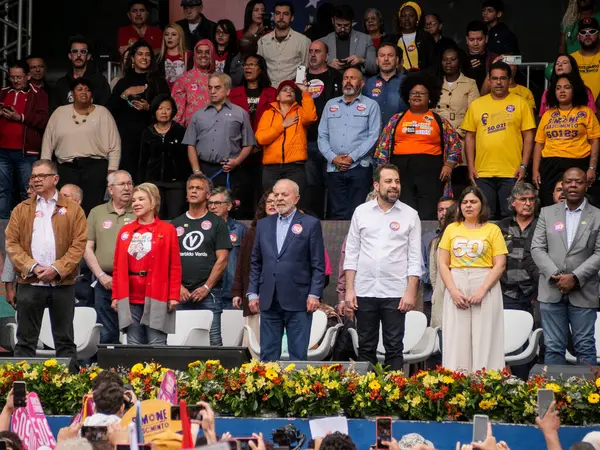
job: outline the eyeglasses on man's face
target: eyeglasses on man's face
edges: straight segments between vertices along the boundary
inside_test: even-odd
[[[39,179],[41,179],[43,180],[49,177],[53,177],[58,175],[51,173],[41,173],[39,174],[32,174],[29,179],[32,181]]]

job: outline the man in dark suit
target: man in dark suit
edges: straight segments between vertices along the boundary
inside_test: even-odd
[[[313,312],[318,309],[324,286],[324,247],[321,226],[319,220],[300,212],[296,207],[300,197],[298,185],[291,180],[283,179],[277,182],[273,189],[276,199],[277,215],[269,216],[259,221],[256,230],[256,237],[252,254],[250,280],[248,289],[249,307],[252,312],[261,314],[260,336],[261,344],[260,360],[265,361],[277,361],[281,355],[283,333],[287,331],[288,346],[290,360],[307,360],[307,355]]]

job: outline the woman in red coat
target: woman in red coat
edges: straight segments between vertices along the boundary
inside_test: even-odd
[[[118,313],[120,329],[127,333],[127,344],[132,345],[166,345],[167,334],[175,332],[175,310],[180,298],[181,279],[182,275],[178,239],[175,228],[170,224],[159,220],[157,216],[160,206],[160,195],[157,187],[150,183],[143,183],[134,189],[132,207],[136,220],[123,226],[119,232],[115,251],[113,275],[112,306]]]
[[[271,103],[276,101],[277,92],[275,88],[271,87],[271,82],[267,72],[266,62],[262,56],[253,55],[246,58],[243,65],[244,73],[243,85],[232,89],[229,97],[230,101],[246,110],[249,113],[254,133],[256,130],[261,116]],[[248,181],[247,186],[243,193],[243,197],[238,199],[240,203],[239,213],[242,218],[249,219],[253,217],[258,202],[262,195],[261,169],[262,165],[262,149],[258,145],[242,164],[242,168]]]

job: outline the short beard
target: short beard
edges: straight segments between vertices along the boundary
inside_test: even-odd
[[[582,49],[588,50],[592,50],[597,48],[598,44],[598,40],[593,43],[588,45],[581,41],[581,45]]]
[[[352,87],[353,88],[344,88],[343,91],[344,95],[349,96],[355,95],[356,94],[356,90]],[[349,91],[351,92],[346,92]]]

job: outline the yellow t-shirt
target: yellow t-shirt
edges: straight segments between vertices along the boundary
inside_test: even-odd
[[[486,178],[496,177],[505,178],[512,178],[516,170],[522,163],[523,140],[522,131],[536,129],[536,124],[533,111],[525,99],[515,94],[510,94],[502,100],[494,100],[489,94],[475,100],[470,104],[461,128],[467,131],[476,133],[475,166],[479,177]]]
[[[514,87],[509,87],[509,92],[517,95],[525,99],[532,109],[536,109],[535,100],[533,94],[527,87],[521,85],[517,85]]]
[[[542,152],[542,157],[584,158],[590,155],[591,149],[590,139],[600,138],[600,125],[593,111],[588,106],[575,107],[568,111],[564,111],[554,108],[545,112],[538,127],[535,140],[539,143],[544,145]]]
[[[571,54],[571,55],[576,61],[579,67],[580,74],[586,86],[589,87],[592,92],[595,101],[600,93],[600,52],[592,56],[583,56],[579,50]]]
[[[444,232],[439,244],[439,248],[447,250],[450,254],[450,268],[489,268],[493,267],[493,257],[508,253],[507,247],[504,238],[500,229],[497,225],[489,222],[480,228],[474,229],[470,229],[465,226],[463,222],[456,222],[449,225]]]
[[[418,49],[415,40],[417,34],[414,33],[410,35],[403,35],[398,41],[397,46],[402,49],[403,53],[403,67],[407,70],[419,70],[419,64]]]

